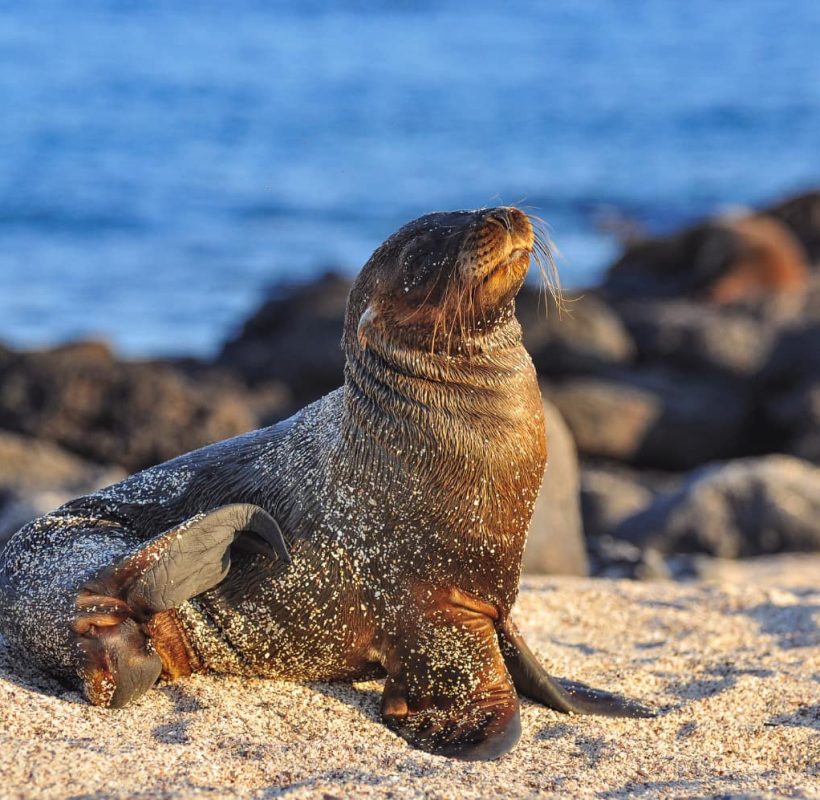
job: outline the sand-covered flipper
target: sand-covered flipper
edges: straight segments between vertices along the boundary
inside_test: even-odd
[[[75,686],[78,680],[91,703],[119,708],[149,689],[163,672],[171,679],[197,669],[197,656],[189,646],[174,610],[187,600],[210,589],[223,580],[231,567],[231,548],[241,548],[286,563],[290,561],[285,541],[275,520],[260,507],[249,504],[231,504],[195,516],[146,541],[122,519],[108,518],[105,508],[89,508],[85,501],[65,506],[22,527],[0,552],[0,632],[26,661]]]
[[[456,589],[435,589],[420,585],[411,590],[407,599],[414,612],[403,615],[403,628],[386,666],[388,674],[382,700],[382,717],[387,726],[415,747],[436,754],[464,760],[494,760],[513,748],[521,734],[518,698],[504,663],[494,626],[497,613],[493,607]]]
[[[233,545],[289,563],[287,546],[278,524],[265,510],[250,504],[231,504],[197,515],[151,539],[89,581],[83,588],[91,593],[122,598],[135,614],[149,614],[177,607],[187,600],[213,588],[227,576],[231,562],[231,549]]]
[[[178,663],[188,659],[170,611],[184,602],[213,588],[226,577],[231,565],[231,547],[236,544],[245,549],[288,563],[290,559],[284,538],[275,520],[261,508],[250,504],[232,504],[195,516],[141,544],[83,584],[77,596],[76,611],[72,627],[84,657],[80,673],[86,695],[93,704],[121,708],[149,689],[164,670],[172,677],[191,671]]]
[[[655,711],[639,702],[573,681],[551,677],[541,665],[524,640],[514,623],[508,618],[499,629],[499,639],[506,664],[517,690],[524,695],[562,713],[619,717],[646,718],[656,716]]]

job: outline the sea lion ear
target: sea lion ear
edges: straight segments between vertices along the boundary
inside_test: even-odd
[[[378,319],[378,313],[372,305],[368,305],[360,317],[357,329],[357,339],[360,346],[363,350],[366,349],[368,340],[367,333],[367,329]]]
[[[289,563],[290,559],[286,542],[276,521],[264,509],[251,504],[239,503],[228,505],[197,515],[141,544],[129,554],[96,576],[84,588],[95,595],[117,597],[125,601],[131,610],[145,616],[176,607],[188,600],[211,589],[226,577],[231,565],[231,547],[235,545],[244,550],[262,554],[271,559]]]

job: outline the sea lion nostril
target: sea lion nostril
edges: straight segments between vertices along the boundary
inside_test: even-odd
[[[491,222],[499,225],[505,229],[508,233],[512,233],[513,229],[513,223],[509,212],[515,210],[504,207],[499,207],[488,211],[485,219]]]
[[[487,211],[486,220],[503,228],[511,236],[515,243],[530,247],[533,240],[533,227],[528,216],[518,208],[512,207],[498,207]]]

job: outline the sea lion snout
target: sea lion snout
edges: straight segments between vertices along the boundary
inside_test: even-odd
[[[483,282],[485,289],[504,290],[510,285],[517,285],[527,272],[531,253],[535,245],[535,236],[531,221],[525,213],[514,207],[499,207],[483,211],[473,232],[465,237],[457,262],[459,277],[465,283]]]
[[[513,249],[519,249],[532,250],[534,243],[534,232],[532,224],[527,214],[515,207],[497,207],[487,211],[486,220],[492,224],[500,225],[508,233]]]

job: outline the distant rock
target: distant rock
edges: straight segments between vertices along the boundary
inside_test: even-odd
[[[70,454],[53,444],[12,433],[0,431],[0,546],[13,533],[30,520],[57,507],[70,499],[118,481],[126,476],[121,468],[93,464]]]
[[[585,535],[588,541],[612,534],[622,521],[646,509],[660,493],[676,489],[682,479],[678,473],[664,473],[632,469],[620,464],[606,463],[582,464],[581,475],[581,508]]]
[[[571,378],[545,386],[546,397],[557,406],[571,430],[579,451],[584,457],[603,458],[643,467],[667,470],[686,470],[713,460],[731,457],[753,446],[747,439],[753,406],[749,388],[742,383],[721,377],[680,372],[658,365],[637,369],[621,369],[605,376]]]
[[[579,486],[578,457],[572,437],[559,412],[549,403],[545,401],[544,406],[548,447],[548,463],[529,529],[528,539],[523,558],[522,568],[525,573],[555,574],[584,576],[589,573],[581,520]]]
[[[314,282],[281,287],[273,298],[264,302],[244,324],[237,336],[225,344],[216,362],[235,371],[252,387],[270,381],[281,381],[290,388],[299,407],[342,385],[344,360],[341,344],[346,303],[351,284],[351,279],[329,272]]]
[[[99,463],[116,463],[131,471],[143,468],[214,441],[220,440],[256,427],[257,419],[243,397],[240,384],[228,389],[223,378],[210,384],[204,377],[196,382],[174,367],[160,363],[119,361],[103,343],[79,343],[40,352],[16,352],[5,349],[0,355],[0,428],[55,442],[77,454]]]
[[[205,362],[190,358],[170,359],[164,362],[183,375],[192,384],[218,396],[224,394],[238,396],[256,419],[259,427],[273,424],[295,413],[301,406],[297,405],[289,388],[284,382],[275,380],[264,381],[250,386],[245,383],[241,376],[226,366]]]
[[[787,226],[801,243],[805,250],[811,262],[816,266],[820,266],[820,191],[814,190],[789,197],[773,205],[762,209],[761,211],[776,218]]]
[[[683,299],[660,301],[629,301],[619,305],[618,310],[625,325],[635,342],[642,360],[707,372],[716,372],[741,377],[753,376],[765,366],[777,334],[777,328],[744,308],[718,307]]]
[[[765,374],[767,382],[776,386],[792,386],[820,377],[820,315],[815,319],[807,318],[785,329],[781,332],[777,342],[770,355]]]
[[[613,301],[613,305],[635,343],[639,364],[658,363],[694,371],[719,373],[744,379],[762,377],[772,372],[771,361],[777,361],[777,373],[789,372],[802,378],[818,366],[813,343],[800,341],[797,331],[820,327],[820,274],[811,276],[802,293],[777,293],[724,305],[707,303],[691,298],[621,298]]]
[[[544,376],[596,372],[611,366],[632,362],[635,356],[635,345],[618,316],[603,300],[592,292],[566,294],[560,308],[552,298],[534,288],[525,286],[516,300],[516,310],[524,332],[524,343],[539,373]]]
[[[622,256],[610,267],[604,282],[604,295],[616,299],[696,297],[720,303],[731,303],[774,293],[801,290],[806,286],[809,274],[806,251],[790,229],[773,217],[765,215],[750,215],[706,221],[673,235],[647,239],[628,244]]]
[[[820,374],[813,380],[809,379],[781,391],[767,398],[766,410],[772,423],[777,426],[782,433],[784,448],[787,452],[820,465]]]
[[[718,303],[733,303],[750,299],[765,298],[772,294],[795,293],[805,290],[810,276],[807,252],[788,227],[772,217],[763,215],[750,215],[738,217],[721,219],[717,222],[735,237],[737,254],[726,266],[722,275],[705,289],[705,298]]]
[[[680,559],[670,560],[652,548],[637,545],[614,536],[622,522],[644,511],[663,493],[672,491],[680,485],[682,478],[677,474],[633,469],[620,464],[599,462],[583,464],[581,472],[581,508],[591,573],[599,577],[645,579],[682,577],[691,571]]]
[[[625,519],[614,531],[614,537],[628,541],[642,549],[651,548],[663,553],[702,553],[723,558],[736,558],[793,551],[820,551],[820,468],[790,456],[771,455],[704,467],[691,474],[677,490],[660,496],[645,510]]]
[[[808,306],[801,320],[783,329],[771,352],[761,382],[764,388],[764,409],[771,424],[781,432],[783,450],[820,464],[820,303]]]

